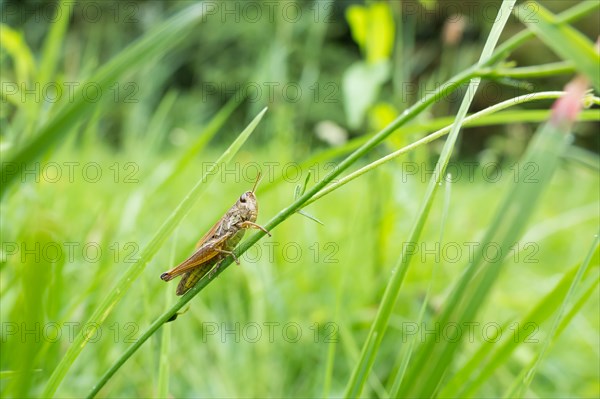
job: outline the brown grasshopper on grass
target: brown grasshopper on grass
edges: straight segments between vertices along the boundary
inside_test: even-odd
[[[183,295],[190,289],[205,275],[210,272],[209,279],[214,275],[226,257],[230,254],[238,265],[239,261],[232,251],[238,244],[244,235],[246,229],[251,228],[259,229],[271,236],[269,231],[255,223],[258,213],[258,204],[254,192],[260,179],[259,174],[252,190],[242,194],[238,200],[216,223],[200,240],[196,246],[196,251],[187,259],[177,266],[161,275],[162,280],[169,281],[178,276],[184,274],[176,290],[176,295]]]

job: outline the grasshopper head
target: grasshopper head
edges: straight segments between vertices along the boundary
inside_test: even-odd
[[[236,204],[236,208],[238,209],[242,220],[245,221],[255,222],[257,218],[258,212],[258,204],[257,199],[255,193],[256,188],[261,178],[261,174],[259,172],[253,187],[251,191],[247,191],[241,195]]]
[[[257,218],[258,212],[258,204],[256,196],[253,191],[247,191],[241,195],[237,202],[236,206],[239,211],[242,220],[246,221],[255,222]]]

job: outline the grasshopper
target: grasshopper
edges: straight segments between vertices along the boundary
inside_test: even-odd
[[[178,276],[183,275],[181,280],[176,290],[176,295],[183,295],[208,273],[210,279],[215,274],[226,257],[230,254],[238,265],[239,261],[232,251],[238,245],[248,228],[260,229],[270,236],[270,232],[261,226],[255,223],[258,215],[258,203],[254,192],[260,179],[260,173],[251,191],[244,192],[236,202],[197,243],[195,252],[179,265],[161,275],[160,278],[165,281],[169,281]]]

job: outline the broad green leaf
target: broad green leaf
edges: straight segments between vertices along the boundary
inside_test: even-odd
[[[388,3],[382,2],[374,2],[366,6],[358,5],[353,5],[349,6],[346,13],[346,17],[353,37],[365,55],[368,64],[374,64],[384,61],[388,61],[391,57],[395,36],[395,26],[392,12]]]
[[[343,78],[344,107],[348,121],[348,125],[352,128],[359,128],[369,107],[376,101],[381,85],[388,79],[390,70],[390,63],[383,61],[375,64],[369,64],[362,62],[357,62],[345,71]]]

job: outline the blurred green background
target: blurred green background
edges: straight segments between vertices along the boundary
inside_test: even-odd
[[[197,241],[253,182],[258,170],[264,174],[258,190],[260,225],[293,201],[298,186],[312,186],[334,168],[344,156],[444,82],[477,62],[501,2],[224,1],[198,3],[193,21],[190,1],[18,2],[2,1],[2,105],[0,117],[4,193],[1,204],[1,391],[3,397],[44,396],[56,367],[82,331],[93,334],[53,393],[57,397],[84,396],[131,343],[176,300],[174,282],[165,284],[158,276],[190,255]],[[187,311],[153,335],[99,392],[105,397],[339,397],[343,394],[385,290],[412,227],[443,143],[440,139],[385,164],[315,202],[304,210],[323,224],[297,214],[284,221],[241,257],[241,266],[234,265],[191,301]],[[509,185],[536,175],[535,164],[519,175],[519,160],[534,132],[547,117],[552,101],[546,100],[516,106],[513,114],[463,129],[449,170],[454,178],[436,199],[420,242],[409,248],[417,253],[403,285],[363,396],[388,398],[407,346],[421,343],[437,329],[433,321],[463,270]],[[585,112],[573,132],[573,143],[537,206],[525,232],[503,262],[504,270],[475,320],[472,338],[462,324],[463,343],[451,373],[461,370],[479,348],[504,340],[521,342],[472,393],[479,398],[503,395],[542,348],[552,322],[523,319],[588,252],[598,231],[598,177],[598,106]],[[597,252],[577,292],[581,301],[564,330],[555,338],[526,393],[527,397],[596,397],[600,394],[598,265]],[[269,109],[248,141],[214,180],[107,315],[101,326],[87,322],[122,276],[133,267],[158,230],[215,161],[264,107]],[[361,167],[452,122],[465,89],[444,97],[360,160],[353,168]],[[575,73],[572,65],[565,72],[521,78],[484,79],[469,112],[475,112],[525,93],[562,89]],[[506,67],[548,64],[560,59],[538,39],[530,39],[508,57]],[[571,24],[590,40],[598,38],[598,8]],[[133,51],[129,45],[146,36],[148,50],[119,66],[110,62]],[[500,43],[526,28],[512,16],[501,36]],[[550,1],[544,5],[557,14],[580,2]],[[514,336],[525,321],[530,340]],[[13,163],[19,151],[30,161]],[[184,16],[177,22],[168,18],[182,10]],[[442,340],[453,338],[437,328]]]

